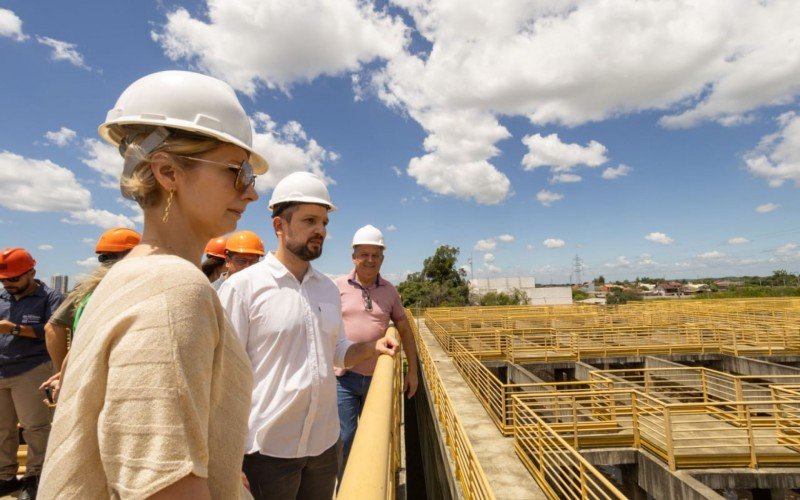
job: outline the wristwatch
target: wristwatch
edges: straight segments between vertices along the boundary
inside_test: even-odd
[[[20,335],[21,331],[21,325],[17,324],[15,324],[15,325],[11,330],[9,333],[16,336]]]

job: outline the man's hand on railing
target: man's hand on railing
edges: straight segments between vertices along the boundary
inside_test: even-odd
[[[396,354],[399,344],[397,340],[389,336],[385,336],[378,340],[375,344],[375,351],[377,356],[382,354],[386,354],[392,356]]]
[[[404,385],[403,390],[406,394],[408,399],[409,399],[415,395],[418,386],[417,367],[414,365],[409,365],[409,369],[405,376],[404,381]]]

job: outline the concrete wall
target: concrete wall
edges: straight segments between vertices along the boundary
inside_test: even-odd
[[[572,291],[571,287],[566,286],[564,287],[557,287],[535,288],[529,295],[531,305],[561,305],[572,304]]]
[[[728,355],[724,355],[721,360],[723,371],[745,375],[757,375],[769,381],[769,376],[774,375],[797,375],[797,378],[790,381],[776,379],[772,380],[777,383],[800,383],[800,369],[767,361],[743,357],[737,357]]]

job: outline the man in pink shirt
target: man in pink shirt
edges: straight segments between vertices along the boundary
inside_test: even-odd
[[[390,321],[394,323],[400,335],[403,349],[408,360],[408,372],[405,377],[404,390],[410,399],[417,390],[417,353],[414,338],[399,295],[395,287],[379,275],[384,256],[385,243],[381,231],[369,224],[356,231],[352,244],[353,250],[352,257],[355,268],[351,273],[336,280],[340,293],[342,305],[342,318],[347,339],[354,342],[376,341],[385,335]],[[343,459],[340,464],[339,475],[340,482],[346,464],[358,423],[358,419],[364,403],[378,358],[372,358],[353,366],[348,370],[336,368],[340,435],[343,445]]]

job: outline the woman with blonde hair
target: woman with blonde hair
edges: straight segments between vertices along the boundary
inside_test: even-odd
[[[166,71],[146,76],[127,87],[98,131],[103,138],[118,147],[125,161],[120,183],[122,194],[142,206],[145,221],[141,242],[106,274],[83,312],[63,380],[39,491],[42,498],[238,498],[246,494],[242,486],[241,465],[252,386],[251,366],[210,284],[199,268],[205,244],[212,237],[233,231],[248,204],[258,198],[254,188],[255,174],[267,172],[267,161],[252,149],[252,127],[232,88],[220,80],[192,72]]]

